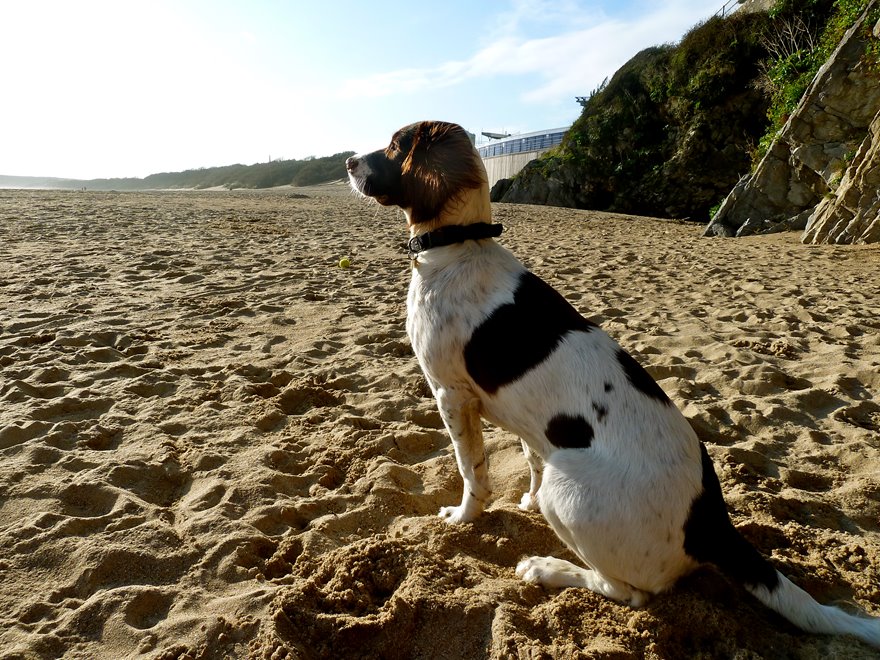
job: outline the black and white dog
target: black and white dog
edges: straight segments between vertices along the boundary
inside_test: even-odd
[[[490,224],[491,212],[485,169],[466,132],[458,125],[441,122],[420,122],[397,130],[387,148],[346,160],[351,184],[359,193],[404,210],[411,236],[412,278],[408,296],[407,331],[452,441],[464,486],[461,505],[442,508],[439,515],[451,523],[470,522],[482,512],[491,494],[481,429],[481,417],[520,436],[532,475],[530,491],[523,496],[521,508],[541,509],[551,527],[587,568],[554,557],[530,557],[520,562],[515,571],[522,579],[552,587],[581,586],[637,607],[703,563],[711,563],[796,625],[810,632],[848,633],[880,648],[880,619],[857,617],[818,602],[776,570],[732,526],[710,457],[685,418],[646,371],[602,330],[579,314],[565,299],[493,240],[501,226]]]

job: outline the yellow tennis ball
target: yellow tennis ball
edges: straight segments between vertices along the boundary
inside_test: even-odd
[[[339,267],[342,268],[347,268],[349,267],[351,263],[349,258],[347,257],[343,257],[339,262]]]

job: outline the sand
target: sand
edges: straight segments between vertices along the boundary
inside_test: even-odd
[[[457,503],[461,486],[448,440],[404,333],[405,293],[409,275],[402,215],[354,197],[340,184],[299,191],[113,193],[0,191],[0,658],[811,658],[877,658],[880,654],[855,640],[803,634],[711,569],[702,569],[637,611],[577,589],[549,590],[517,580],[513,566],[528,553],[568,556],[539,514],[516,508],[529,476],[515,436],[486,426],[495,499],[475,523],[452,527],[435,516],[440,506]],[[735,523],[783,572],[822,601],[880,615],[880,246],[803,246],[793,234],[736,240],[702,239],[696,225],[534,206],[496,205],[496,219],[507,227],[500,241],[631,351],[686,413],[713,457]]]

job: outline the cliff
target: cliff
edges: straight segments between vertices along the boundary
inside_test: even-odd
[[[809,218],[803,240],[808,243],[866,243],[880,241],[880,173],[880,112],[872,122],[868,132],[834,194],[826,196],[817,206]]]
[[[750,165],[750,151],[767,129],[768,97],[753,84],[767,53],[761,39],[770,22],[767,12],[736,12],[728,18],[714,17],[692,29],[678,44],[653,47],[638,53],[588,98],[580,99],[583,110],[558,149],[530,163],[511,181],[500,182],[493,190],[493,201],[543,204],[708,221],[710,209],[719,203]]]
[[[706,229],[705,235],[732,236],[787,230],[804,230],[803,241],[812,243],[827,242],[846,243],[880,241],[880,198],[880,78],[877,61],[866,55],[880,36],[880,23],[872,30],[868,19],[877,1],[870,3],[864,13],[847,32],[829,59],[819,70],[796,108],[753,173],[743,177],[724,201]]]
[[[584,109],[558,148],[532,162],[512,180],[501,180],[492,191],[492,201],[531,203],[710,221],[704,234],[726,236],[797,229],[806,242],[868,242],[880,240],[880,116],[880,0],[831,1],[751,0],[727,18],[714,17],[691,30],[679,44],[645,49],[588,97],[578,99]]]

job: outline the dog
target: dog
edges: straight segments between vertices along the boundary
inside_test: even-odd
[[[817,633],[849,634],[880,648],[880,619],[855,616],[819,603],[779,572],[733,527],[710,456],[681,412],[637,361],[596,325],[582,316],[556,290],[525,268],[514,255],[494,241],[502,227],[493,223],[485,168],[467,133],[457,124],[425,120],[397,130],[386,148],[346,159],[352,189],[384,205],[401,207],[406,218],[413,271],[407,299],[407,333],[450,437],[464,486],[460,505],[441,508],[439,515],[451,524],[470,522],[481,514],[491,494],[481,425],[482,418],[519,436],[531,473],[530,488],[519,503],[521,509],[540,509],[552,529],[584,566],[553,557],[528,557],[517,565],[516,574],[526,581],[550,587],[583,587],[636,608],[699,566],[710,563],[801,629]]]

